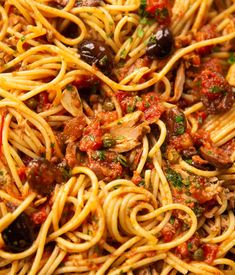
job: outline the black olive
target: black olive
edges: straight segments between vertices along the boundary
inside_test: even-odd
[[[21,213],[6,229],[2,231],[2,237],[6,246],[8,250],[14,253],[18,253],[24,251],[30,247],[35,239],[35,237],[33,227],[33,223],[30,219],[25,213]]]
[[[113,54],[109,47],[102,42],[94,40],[84,40],[78,47],[81,58],[82,59],[86,62],[91,65],[95,65],[105,74],[110,74],[111,71],[113,67]]]
[[[146,52],[147,56],[152,59],[159,59],[167,57],[170,53],[171,53],[174,42],[173,36],[170,30],[166,27],[161,27],[163,28],[158,29],[156,33],[151,36],[148,42]]]
[[[53,191],[56,184],[59,184],[63,182],[63,176],[59,168],[54,164],[43,158],[37,158],[39,159],[34,159],[29,162],[26,173],[28,182],[29,185],[32,190],[44,196],[50,195],[52,191]]]

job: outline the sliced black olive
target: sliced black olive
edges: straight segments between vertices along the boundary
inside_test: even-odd
[[[103,43],[99,41],[93,40],[84,40],[78,47],[81,58],[82,59],[86,62],[91,65],[96,65],[102,72],[109,75],[113,67],[113,56],[112,52],[108,46]]]
[[[151,36],[148,42],[146,52],[147,56],[152,59],[159,59],[167,57],[171,52],[173,47],[174,41],[173,36],[169,28],[165,27],[161,27],[163,28],[158,29],[156,33]]]
[[[24,251],[30,247],[35,239],[35,237],[33,229],[33,223],[28,216],[24,213],[22,213],[4,230],[2,232],[2,237],[6,246],[8,250],[14,253],[18,253]]]
[[[39,159],[34,159],[28,164],[26,173],[28,182],[31,189],[39,194],[47,196],[48,195],[53,191],[55,186],[57,183],[59,184],[63,182],[63,176],[60,169],[54,164],[43,158],[37,158]]]

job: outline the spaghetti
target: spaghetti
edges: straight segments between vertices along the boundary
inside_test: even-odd
[[[231,0],[218,1],[214,0],[142,0],[106,0],[8,0],[0,2],[0,246],[0,274],[91,274],[162,274],[235,274],[235,165],[235,107],[234,103],[235,79],[235,2]]]

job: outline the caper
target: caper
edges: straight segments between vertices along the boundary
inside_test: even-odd
[[[203,261],[204,259],[204,252],[202,248],[198,248],[194,253],[193,255],[193,259],[197,261]]]

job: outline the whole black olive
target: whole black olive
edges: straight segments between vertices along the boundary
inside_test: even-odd
[[[29,248],[32,244],[35,238],[34,235],[33,227],[33,223],[28,216],[24,213],[22,213],[4,230],[2,232],[2,237],[6,246],[10,251],[14,253],[18,253],[24,251]]]
[[[91,65],[95,65],[105,74],[110,74],[111,71],[113,67],[113,56],[112,52],[108,46],[103,43],[99,41],[93,40],[84,40],[78,47],[81,58],[82,59],[86,62]]]
[[[163,28],[158,29],[156,33],[151,36],[148,42],[146,52],[147,56],[152,59],[159,59],[167,57],[170,53],[171,53],[174,42],[173,36],[170,30],[166,27],[161,27]]]

